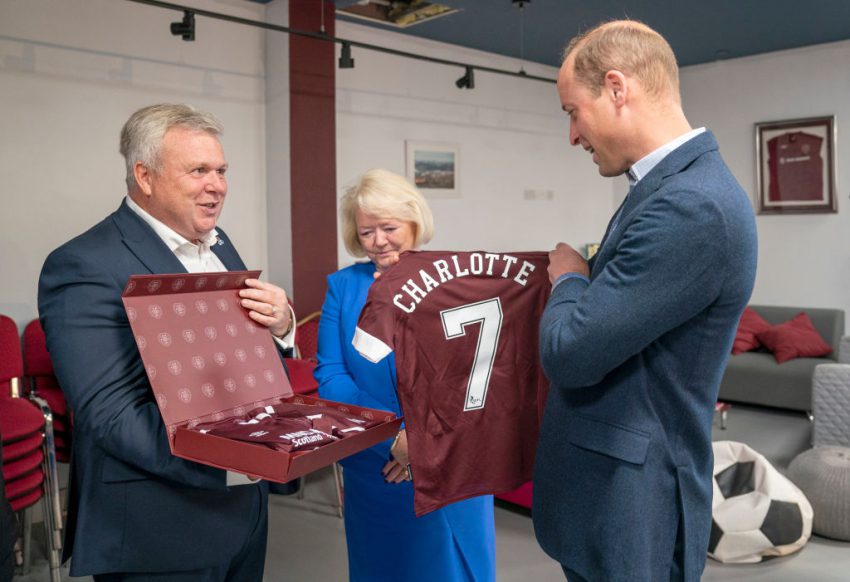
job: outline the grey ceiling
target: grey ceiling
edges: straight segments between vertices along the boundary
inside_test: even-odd
[[[626,17],[642,20],[663,34],[671,44],[682,66],[846,39],[850,38],[850,0],[529,0],[523,9],[525,60],[556,66],[560,65],[560,54],[567,40],[576,33],[604,20]],[[509,0],[434,0],[461,10],[459,12],[403,29],[374,25],[407,34],[514,57],[520,57],[520,9]],[[353,4],[355,0],[335,0],[337,7]],[[362,21],[338,15],[340,20]]]

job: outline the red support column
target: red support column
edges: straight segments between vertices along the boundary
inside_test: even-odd
[[[292,241],[293,267],[293,299],[299,318],[320,309],[326,292],[326,276],[337,269],[337,213],[335,105],[335,43],[290,34],[290,113]],[[318,32],[321,28],[323,8],[325,32],[330,36],[334,35],[334,4],[325,0],[289,0],[289,26],[295,29]]]

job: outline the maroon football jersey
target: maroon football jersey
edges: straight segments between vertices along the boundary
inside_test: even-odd
[[[539,321],[550,292],[547,253],[431,252],[408,252],[371,286],[352,344],[363,355],[375,363],[395,350],[399,397],[406,424],[415,493],[415,512],[419,516],[454,501],[482,494],[512,490],[530,479],[547,383],[539,364],[538,347]]]
[[[311,427],[339,438],[343,438],[364,431],[381,423],[382,421],[353,415],[336,408],[329,406],[313,405],[290,403],[280,403],[255,410],[250,414],[254,415],[263,412],[279,416],[303,416],[311,422]]]
[[[807,201],[823,200],[823,159],[820,152],[823,140],[821,137],[801,132],[788,132],[770,139],[767,143],[768,149],[768,165],[770,174],[769,197],[770,202]]]
[[[313,449],[317,447],[335,441],[334,437],[311,426],[311,422],[304,416],[279,416],[262,413],[249,420],[242,420],[233,418],[213,423],[198,425],[197,430],[202,432],[237,440],[261,444],[280,450],[290,452]]]

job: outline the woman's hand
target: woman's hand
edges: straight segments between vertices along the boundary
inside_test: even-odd
[[[382,269],[378,269],[374,272],[373,277],[377,280],[381,276],[382,272],[386,271],[390,267],[399,262],[400,258],[397,252],[394,256],[388,257],[385,260],[386,265]]]
[[[390,450],[392,458],[383,468],[382,472],[387,482],[396,483],[412,480],[412,476],[410,472],[408,449],[408,445],[406,432],[403,428],[398,434]]]

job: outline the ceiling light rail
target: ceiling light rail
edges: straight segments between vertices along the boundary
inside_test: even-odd
[[[464,78],[469,77],[472,86],[460,85],[460,78],[457,83],[459,88],[474,88],[473,70],[549,83],[555,83],[554,79],[528,74],[522,69],[514,71],[472,64],[424,55],[327,35],[323,32],[312,32],[234,16],[158,0],[127,0],[127,1],[181,12],[185,15],[183,25],[188,19],[188,15],[192,14],[192,33],[194,37],[194,16],[201,16],[224,21],[311,38],[318,40],[342,44],[345,58],[340,60],[340,65],[344,68],[353,68],[355,60],[351,58],[351,48],[357,48],[450,66],[456,66],[464,69]],[[173,34],[181,34],[185,31],[181,30]]]

